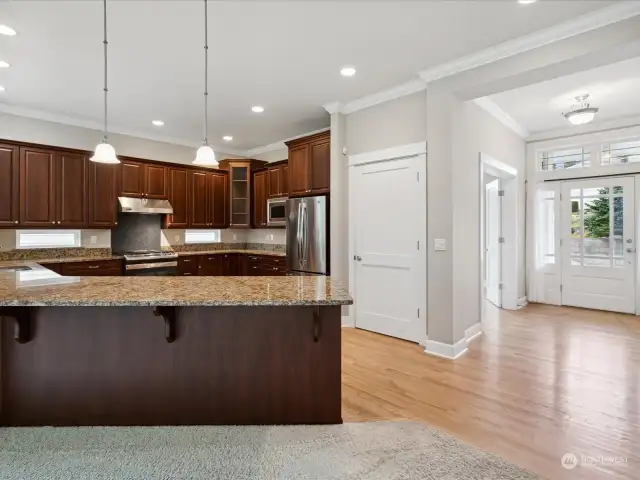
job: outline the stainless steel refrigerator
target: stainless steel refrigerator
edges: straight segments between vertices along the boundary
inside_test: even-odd
[[[329,221],[329,215],[327,198],[323,196],[296,198],[288,200],[286,205],[287,231],[286,253],[287,267],[290,275],[329,275],[329,239],[328,235]]]

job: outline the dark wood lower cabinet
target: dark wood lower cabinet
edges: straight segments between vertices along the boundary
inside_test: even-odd
[[[66,276],[123,276],[123,260],[115,259],[113,260],[102,260],[60,263],[43,264],[45,267],[61,275]]]
[[[178,258],[178,274],[184,276],[277,276],[286,275],[285,258],[283,257],[268,255],[249,255],[241,253],[212,253],[204,255],[185,255]]]

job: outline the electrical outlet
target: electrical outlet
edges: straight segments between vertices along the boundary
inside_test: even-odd
[[[274,235],[272,234],[270,234],[270,240],[273,241],[274,239]]]
[[[180,240],[180,235],[175,235],[174,237],[174,241],[177,242],[181,241]]]
[[[446,251],[447,249],[447,243],[445,239],[434,239],[434,250],[437,251]]]
[[[235,234],[233,234],[233,240],[236,241],[237,239],[237,235]]]
[[[90,244],[96,244],[97,242],[97,236],[93,235],[91,236],[90,237]]]

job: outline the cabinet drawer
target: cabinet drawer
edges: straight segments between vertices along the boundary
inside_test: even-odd
[[[190,256],[188,257],[182,257],[178,258],[178,271],[179,275],[187,276],[192,275],[198,275],[199,256]]]
[[[266,256],[266,255],[262,258],[264,259],[264,263],[269,265],[276,266],[280,266],[284,267],[286,262],[285,261],[285,257],[273,256]]]
[[[60,274],[64,276],[122,276],[122,260],[105,260],[103,261],[77,262],[69,263],[64,263],[60,265],[59,270]]]

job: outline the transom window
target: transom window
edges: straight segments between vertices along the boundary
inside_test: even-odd
[[[581,168],[590,166],[591,154],[585,147],[579,147],[577,148],[573,148],[560,150],[541,152],[540,155],[540,163],[542,171],[549,171],[570,169]]]
[[[602,145],[601,162],[602,165],[618,165],[622,164],[640,162],[640,139],[606,144]]]

